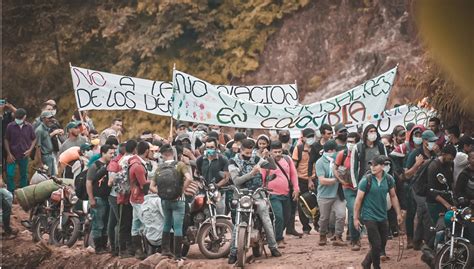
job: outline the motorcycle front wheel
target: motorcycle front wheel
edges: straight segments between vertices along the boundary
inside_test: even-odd
[[[63,224],[63,229],[59,230],[59,218],[55,221],[51,228],[51,235],[53,244],[58,245],[65,245],[71,248],[75,244],[80,234],[80,222],[78,218],[74,217],[69,217],[71,218],[67,218],[66,223]]]
[[[32,233],[33,241],[36,242],[42,241],[47,242],[49,241],[49,237],[50,230],[49,228],[47,216],[43,215],[40,215],[33,218],[31,229]]]
[[[243,268],[245,264],[246,260],[246,254],[247,248],[246,250],[247,236],[247,228],[245,227],[239,227],[238,230],[238,234],[237,243],[238,247],[237,260],[237,267],[239,267]]]
[[[451,268],[468,269],[472,268],[473,263],[474,259],[474,246],[466,242],[462,241],[456,241],[454,244],[453,259],[450,259],[450,245],[448,244],[444,245],[436,255],[435,267],[436,269]]]
[[[225,219],[216,219],[216,229],[218,238],[214,238],[212,231],[212,225],[209,223],[204,224],[199,231],[197,238],[198,245],[201,252],[206,258],[212,259],[216,259],[226,257],[230,252],[232,232],[233,228],[233,224],[229,221]]]

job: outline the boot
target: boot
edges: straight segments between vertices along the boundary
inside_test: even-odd
[[[95,249],[95,253],[98,254],[102,254],[106,253],[106,250],[103,248],[102,237],[97,237],[99,238],[93,238]]]
[[[144,260],[146,257],[145,252],[144,254],[142,244],[141,237],[142,236],[132,236],[132,241],[134,246],[135,254],[135,258],[142,260]]]
[[[162,247],[161,255],[166,256],[171,258],[173,256],[170,250],[170,246],[171,236],[169,232],[163,232],[162,236],[162,240],[161,249]]]
[[[174,236],[174,254],[175,260],[179,261],[182,260],[182,246],[183,236]]]
[[[319,246],[325,246],[327,243],[327,239],[326,235],[322,235],[321,233],[320,237]]]
[[[336,235],[336,238],[333,243],[333,246],[346,246],[346,244],[342,239],[342,235],[338,235],[337,237]]]
[[[407,238],[407,242],[406,249],[412,249],[413,247],[413,242],[412,238],[408,237]]]
[[[352,246],[351,250],[354,251],[360,251],[361,247],[361,243],[359,239],[358,241],[354,241],[352,242]]]

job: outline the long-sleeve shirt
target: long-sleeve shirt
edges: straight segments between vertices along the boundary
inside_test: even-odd
[[[133,156],[129,161],[129,167],[130,189],[130,194],[131,192],[130,201],[133,203],[142,204],[144,201],[144,194],[143,189],[144,185],[149,184],[149,182],[147,179],[147,171],[145,167],[146,163],[138,156]]]
[[[282,171],[277,165],[277,170],[268,170],[262,169],[262,176],[265,182],[267,175],[271,175],[275,174],[276,178],[268,183],[268,188],[273,190],[270,194],[279,195],[288,195],[290,190],[289,187],[289,181],[290,179],[292,183],[294,191],[299,191],[298,180],[298,176],[296,168],[294,162],[288,157],[282,157],[277,163],[283,168],[289,178],[288,179]]]

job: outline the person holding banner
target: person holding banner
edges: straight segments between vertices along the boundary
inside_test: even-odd
[[[103,131],[102,132],[100,135],[100,144],[101,146],[104,145],[108,137],[112,136],[116,137],[119,142],[120,142],[120,138],[123,126],[122,120],[118,118],[117,118],[112,121],[111,126]]]

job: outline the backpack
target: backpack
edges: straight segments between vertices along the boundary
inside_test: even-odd
[[[158,195],[161,199],[166,200],[176,200],[182,195],[183,191],[183,185],[184,183],[179,176],[177,169],[177,162],[174,161],[170,163],[165,163],[160,165],[156,177],[156,183],[158,191]]]
[[[420,196],[424,197],[427,195],[428,189],[427,185],[428,183],[427,169],[429,166],[435,159],[430,159],[430,161],[425,163],[418,169],[413,178],[411,182],[412,187],[415,193]]]
[[[371,188],[372,183],[372,179],[373,175],[369,173],[366,174],[366,176],[367,182],[365,190],[365,194],[362,200],[361,207],[361,209],[368,194]],[[391,200],[389,193],[387,193],[387,198],[386,196],[387,203],[387,207],[386,209],[387,211],[392,207]],[[390,181],[391,178],[395,184],[393,177],[389,175],[387,176],[389,176],[387,180],[388,181]],[[388,182],[387,183],[388,185]]]
[[[114,183],[117,188],[116,189],[117,193],[124,195],[128,195],[130,192],[130,186],[129,173],[130,167],[127,163],[123,165],[121,170],[117,173],[116,174],[114,179]]]
[[[84,201],[89,199],[86,188],[87,174],[88,170],[87,169],[83,170],[85,166],[83,162],[81,162],[81,171],[76,177],[74,181],[75,192],[77,197],[82,200],[84,200]]]

